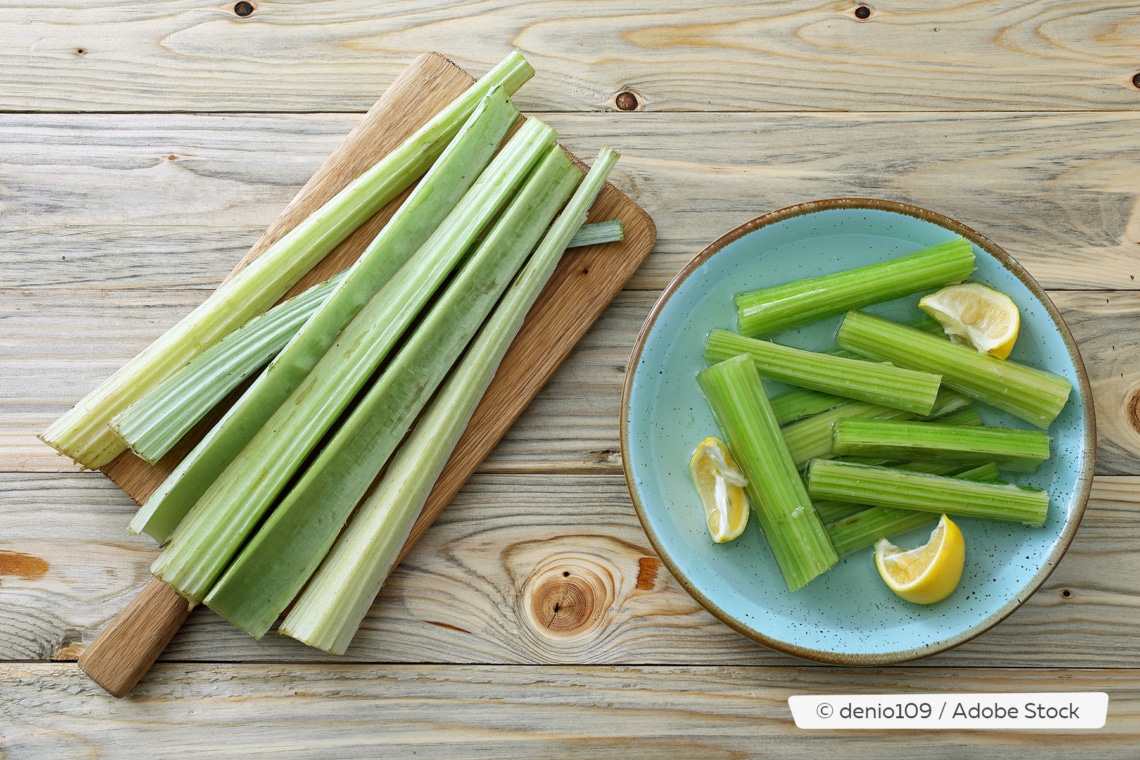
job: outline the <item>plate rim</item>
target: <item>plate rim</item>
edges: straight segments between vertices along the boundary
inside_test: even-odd
[[[621,396],[619,442],[623,450],[622,463],[626,484],[638,518],[657,555],[688,593],[723,623],[748,638],[777,651],[810,661],[836,665],[872,666],[902,663],[947,651],[986,632],[1011,615],[1041,587],[1066,554],[1085,513],[1094,475],[1097,438],[1094,406],[1088,374],[1077,344],[1060,312],[1042,287],[1017,260],[987,237],[968,226],[938,212],[904,202],[866,197],[837,197],[798,203],[764,213],[722,234],[693,257],[665,286],[645,319],[632,348]],[[882,653],[841,653],[800,646],[765,635],[731,615],[706,596],[677,568],[646,516],[625,451],[629,445],[629,402],[645,343],[664,307],[683,282],[700,266],[731,243],[759,229],[791,218],[824,211],[861,209],[892,212],[929,222],[955,232],[987,252],[1013,274],[1037,298],[1054,324],[1074,366],[1080,394],[1084,458],[1078,470],[1072,513],[1063,525],[1054,547],[1023,588],[1024,593],[1016,594],[1001,607],[963,631],[927,646]]]

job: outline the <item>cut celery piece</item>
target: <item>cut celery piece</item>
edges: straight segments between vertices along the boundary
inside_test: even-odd
[[[207,594],[204,604],[245,632],[259,639],[293,599],[323,559],[349,517],[433,393],[462,352],[583,176],[560,147],[555,146],[477,247],[373,385],[353,407],[348,416]]]
[[[479,232],[494,219],[554,141],[554,130],[537,119],[530,119],[515,133],[418,253],[362,308],[311,371],[202,496],[172,535],[169,545],[152,566],[152,572],[192,602],[200,602],[293,475],[405,332],[469,249]]]
[[[711,330],[706,339],[705,362],[716,363],[739,354],[746,354],[752,358],[760,374],[769,378],[797,386],[924,415],[929,414],[934,406],[940,383],[939,375],[928,372],[906,369],[889,364],[850,359],[746,337],[720,328]]]
[[[347,274],[346,270],[270,309],[231,333],[196,357],[179,371],[158,385],[111,421],[111,426],[135,454],[152,465],[163,456],[220,401],[274,357],[318,308]]]
[[[1070,381],[1062,376],[1036,368],[980,353],[972,348],[879,317],[853,311],[844,316],[835,340],[842,346],[871,358],[888,361],[903,367],[941,374],[945,385],[977,400],[995,407],[1042,428],[1047,428],[1065,406],[1072,389]]]
[[[127,447],[109,426],[110,420],[201,352],[277,302],[289,288],[360,225],[424,174],[484,97],[497,86],[512,94],[535,73],[533,69],[516,50],[419,130],[223,284],[200,305],[112,375],[45,430],[39,438],[88,469],[103,467]]]
[[[820,459],[811,461],[807,470],[807,488],[813,499],[840,501],[939,513],[1022,522],[1034,526],[1043,526],[1049,504],[1048,493],[1044,490],[1013,485],[978,482],[893,468]]]
[[[148,499],[129,525],[133,533],[146,533],[163,544],[183,518],[270,418],[300,385],[349,324],[385,286],[421,246],[436,247],[450,236],[457,235],[449,250],[469,243],[469,225],[476,222],[482,201],[496,184],[480,174],[519,115],[501,87],[491,91],[463,126],[458,135],[351,268],[350,272],[265,370]],[[405,323],[413,314],[402,315]]]
[[[783,426],[804,418],[824,412],[849,401],[843,397],[803,388],[795,389],[771,396],[770,401],[773,411],[778,423]]]
[[[611,219],[582,225],[566,247],[569,248],[624,241],[624,226],[621,219]]]
[[[739,355],[703,369],[696,377],[727,446],[748,480],[747,491],[766,538],[788,589],[794,592],[835,564],[838,559],[825,530],[808,497],[803,482],[784,441],[754,363],[748,356]]]
[[[810,460],[816,458],[829,458],[835,454],[833,428],[839,420],[852,419],[909,420],[918,416],[913,413],[858,401],[847,401],[828,410],[784,426],[782,432],[790,452],[798,467],[802,467]],[[964,412],[971,402],[967,397],[952,391],[940,390],[929,417],[955,425],[958,419],[947,420],[947,416]],[[980,417],[975,413],[962,417],[962,424],[971,424],[975,418],[980,425]]]
[[[894,299],[919,291],[937,288],[964,280],[972,274],[975,262],[971,243],[960,237],[911,254],[859,268],[813,278],[808,278],[772,287],[739,293],[734,298],[739,333],[749,336],[771,335],[782,330],[804,325],[857,308]]]
[[[984,463],[994,461],[1000,468],[1013,472],[1032,473],[1050,456],[1050,437],[1043,431],[987,426],[961,426],[942,423],[871,419],[844,419],[836,422],[833,432],[833,450],[836,454],[906,460],[931,460]]]
[[[842,556],[872,545],[882,538],[890,538],[938,520],[939,514],[889,507],[868,507],[864,505],[836,502],[817,502],[816,507],[838,554]],[[1001,483],[997,466],[992,463],[986,463],[958,473],[953,477],[981,482]]]
[[[574,230],[580,227],[619,154],[604,147],[582,182],[472,346],[395,455],[373,493],[365,500],[281,624],[279,632],[326,651],[343,655],[376,596],[400,556],[409,533],[502,358],[542,288],[549,279]]]

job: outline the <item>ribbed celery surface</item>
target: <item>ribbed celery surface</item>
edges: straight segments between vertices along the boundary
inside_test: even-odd
[[[798,420],[783,427],[782,432],[790,452],[798,467],[805,465],[810,459],[829,457],[834,454],[834,427],[839,420],[850,419],[908,420],[918,416],[913,413],[860,401],[847,401],[824,412]],[[941,419],[946,415],[961,411],[972,402],[966,397],[953,391],[944,391],[939,392],[930,416]],[[964,421],[971,422],[974,418],[968,417]]]
[[[717,426],[727,446],[748,480],[747,491],[778,566],[789,590],[797,590],[835,564],[838,559],[825,530],[811,503],[797,468],[785,444],[754,363],[747,356],[739,355],[710,366],[697,374],[698,383],[711,409]]]
[[[484,201],[495,190],[497,182],[481,174],[519,114],[502,89],[496,87],[482,101],[441,156],[351,268],[348,275],[263,372],[148,499],[131,522],[131,531],[147,533],[162,544],[220,475],[303,382],[349,324],[370,304],[372,309],[384,308],[384,300],[375,297],[422,245],[459,256],[473,237],[470,226],[478,223]],[[392,325],[406,324],[415,312],[397,313]],[[439,245],[451,235],[456,238],[447,250]],[[408,298],[407,280],[402,291]]]
[[[193,602],[201,600],[309,454],[400,340],[468,251],[480,231],[495,218],[554,142],[554,131],[538,120],[530,119],[516,132],[455,208],[415,255],[366,303],[304,379],[206,491],[177,528],[166,549],[152,565],[152,572]]]
[[[1070,381],[1062,376],[1029,366],[983,354],[966,345],[954,343],[916,329],[858,311],[852,311],[845,316],[836,335],[836,343],[868,357],[891,362],[900,366],[940,374],[946,386],[1043,428],[1047,428],[1065,406],[1072,389]]]
[[[783,330],[808,324],[853,309],[898,298],[919,291],[937,288],[967,279],[973,272],[975,260],[971,244],[962,237],[914,253],[863,267],[737,294],[734,299],[737,312],[737,328],[743,335],[754,336],[770,335]]]
[[[560,147],[555,146],[463,265],[371,387],[364,393],[313,461],[245,545],[204,599],[205,604],[237,627],[259,639],[293,599],[329,550],[346,521],[456,360],[460,356],[583,176]]]
[[[801,419],[824,412],[848,401],[843,397],[803,388],[797,388],[770,397],[770,401],[775,417],[780,425],[786,425]]]
[[[424,174],[482,100],[496,86],[512,95],[535,71],[517,50],[506,57],[502,62],[410,137],[218,288],[203,303],[142,351],[51,425],[39,436],[44,442],[88,468],[100,468],[126,449],[124,442],[109,428],[109,421],[152,388],[170,376],[211,345],[276,303],[299,279],[365,221]]]
[[[157,462],[200,420],[220,401],[274,357],[317,309],[346,275],[345,271],[300,293],[251,320],[209,348],[172,376],[157,386],[112,420],[111,426],[137,456],[151,464]]]
[[[1044,431],[986,426],[961,426],[931,422],[912,422],[876,419],[842,419],[834,425],[833,450],[835,454],[908,460],[933,460],[983,463],[990,460],[1009,472],[1033,473],[1050,456],[1050,438]]]
[[[111,421],[111,427],[136,455],[150,464],[157,462],[198,422],[229,393],[275,357],[349,271],[345,270],[270,309],[231,333],[128,407]],[[614,219],[582,225],[566,247],[572,248],[622,241],[624,236],[622,220]]]
[[[763,376],[797,386],[924,415],[931,413],[940,385],[939,375],[928,372],[910,370],[884,363],[870,362],[815,352],[748,337],[719,328],[711,330],[706,339],[705,362],[715,363],[740,354],[746,354],[754,360],[758,372]]]
[[[867,465],[820,459],[811,461],[807,470],[807,487],[813,499],[841,501],[888,507],[1021,522],[1038,527],[1044,524],[1049,504],[1048,493],[1044,490],[1007,484],[984,483],[937,475],[913,472],[897,468]]]
[[[935,513],[889,507],[868,507],[864,505],[836,502],[816,502],[817,511],[821,516],[837,553],[842,556],[872,545],[882,538],[890,538],[938,520],[939,515]],[[961,472],[953,477],[981,482],[1000,482],[997,466],[991,462]]]
[[[373,492],[365,499],[280,626],[279,632],[326,651],[342,655],[399,557],[411,529],[486,388],[530,308],[554,270],[574,230],[580,227],[619,155],[604,147],[582,182],[470,348],[398,450]]]

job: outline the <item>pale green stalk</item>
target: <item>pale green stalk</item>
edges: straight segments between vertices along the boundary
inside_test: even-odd
[[[746,489],[765,536],[788,589],[794,592],[839,561],[824,528],[812,505],[797,468],[784,442],[754,364],[748,356],[738,355],[702,370],[697,376],[698,384],[712,411],[717,428],[748,481]]]
[[[227,395],[277,355],[347,274],[346,270],[266,311],[216,343],[131,405],[111,421],[111,426],[137,456],[151,464],[157,462],[196,424]]]
[[[583,176],[560,147],[555,145],[449,284],[363,397],[352,406],[343,422],[227,568],[203,602],[240,629],[260,639],[296,595],[329,550],[343,526],[414,421],[483,322]]]
[[[373,493],[363,503],[286,616],[278,631],[328,652],[343,654],[399,557],[412,528],[491,379],[530,308],[554,270],[573,232],[581,225],[619,155],[604,147],[583,181],[471,347],[395,455]]]
[[[624,241],[624,227],[621,219],[611,219],[582,225],[568,245],[567,248]]]
[[[819,459],[811,462],[807,470],[807,487],[813,499],[840,501],[937,513],[1023,522],[1035,526],[1043,525],[1048,510],[1049,498],[1047,491],[1009,484],[984,483],[893,468]]]
[[[501,87],[490,92],[441,156],[351,268],[350,272],[265,370],[148,499],[129,525],[132,532],[145,532],[163,544],[192,507],[304,380],[345,328],[423,245],[455,233],[460,243],[469,237],[467,226],[476,222],[481,195],[470,192],[519,114]],[[483,189],[492,186],[484,179]]]
[[[901,368],[890,364],[865,361],[805,350],[768,341],[750,338],[718,328],[710,331],[706,339],[705,362],[715,363],[739,354],[746,354],[753,359],[758,371],[762,376],[797,386],[924,415],[931,413],[939,389],[940,379],[937,374]]]
[[[1050,456],[1050,437],[1043,431],[987,426],[961,426],[930,422],[914,422],[878,419],[845,419],[837,421],[833,430],[833,450],[835,454],[905,460],[927,460],[972,463],[995,462],[1000,468],[1013,472],[1032,473]]]
[[[518,130],[430,239],[362,309],[281,407],[276,411],[200,499],[174,533],[166,549],[152,566],[152,572],[193,602],[201,600],[308,455],[384,359],[471,246],[480,231],[495,218],[554,141],[554,130],[538,120],[530,119]]]
[[[202,304],[162,335],[46,429],[39,438],[88,469],[100,468],[125,450],[125,443],[108,427],[111,419],[202,351],[274,304],[307,272],[360,225],[424,174],[487,93],[497,86],[512,94],[535,73],[523,56],[515,51],[429,122],[213,292]]]
[[[1071,382],[1062,376],[1009,360],[1003,360],[977,351],[970,346],[954,343],[913,328],[861,312],[852,311],[845,316],[837,332],[836,341],[840,345],[868,357],[891,362],[900,366],[940,374],[945,386],[1046,429],[1063,409],[1072,390]]]
[[[973,272],[975,262],[971,244],[962,237],[914,253],[859,268],[813,278],[807,278],[767,288],[737,294],[734,299],[737,312],[739,333],[749,336],[770,335],[783,330],[808,324],[853,309],[898,298],[916,292],[940,287],[964,280]]]

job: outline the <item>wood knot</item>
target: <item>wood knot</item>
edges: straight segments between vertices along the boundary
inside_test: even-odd
[[[524,585],[522,604],[523,616],[532,629],[544,638],[571,639],[587,635],[600,627],[615,598],[613,578],[602,568],[581,559],[564,555],[550,558],[534,570]]]
[[[26,581],[37,580],[45,575],[50,568],[50,564],[41,557],[17,552],[0,551],[0,576],[10,576]]]
[[[870,7],[866,5],[858,5],[853,12],[855,17],[859,20],[867,20],[872,16],[872,11]]]
[[[1132,76],[1131,80],[1134,87],[1140,89],[1140,71]]]
[[[236,15],[243,18],[250,16],[255,10],[253,5],[245,0],[241,0],[234,5],[233,10]]]
[[[637,111],[641,106],[641,102],[637,95],[632,91],[628,90],[624,90],[615,96],[614,103],[617,109],[621,111]]]
[[[1140,434],[1140,388],[1134,388],[1126,398],[1124,406],[1125,418],[1130,428],[1135,432]]]

